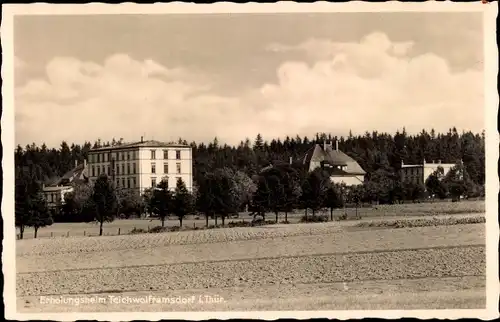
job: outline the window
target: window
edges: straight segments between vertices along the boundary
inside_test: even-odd
[[[127,160],[130,160],[130,152],[127,152]]]
[[[120,180],[118,179],[116,179],[116,186],[118,187],[120,186],[119,182],[120,184]]]
[[[101,162],[100,161],[100,154],[97,154],[97,163]]]
[[[133,176],[133,186],[136,187],[137,187],[136,180],[135,176],[134,178]]]
[[[126,187],[125,182],[125,178],[122,178],[122,186],[125,188]]]
[[[168,163],[164,163],[164,173],[167,174],[168,174],[169,166],[168,168]]]
[[[130,169],[130,165],[131,164],[127,163],[127,174],[130,174],[131,173]]]
[[[111,174],[110,170],[110,166],[108,164],[107,169],[107,173],[110,174]]]
[[[130,188],[131,188],[130,182],[130,178],[127,178],[127,187]]]
[[[101,175],[100,174],[100,168],[101,167],[97,166],[97,176]]]
[[[181,163],[177,163],[176,166],[177,174],[180,174],[181,172]]]
[[[156,178],[151,178],[151,187],[154,187],[152,188],[156,187]]]
[[[105,166],[103,164],[102,169],[102,173],[105,174],[106,174],[105,170]]]
[[[179,160],[181,159],[181,152],[182,151],[178,150],[176,152],[176,159]]]
[[[151,150],[151,159],[154,159],[152,160],[156,159],[156,157],[155,150]]]
[[[119,165],[117,165],[116,168],[116,175],[119,175],[120,173],[119,168],[120,170]]]
[[[136,174],[136,165],[134,162],[132,165],[133,170],[133,174]]]
[[[164,159],[168,159],[168,150],[163,150],[163,157]]]
[[[155,163],[152,163],[151,166],[151,173],[155,174],[156,172],[156,167]]]
[[[95,166],[92,166],[91,169],[92,177],[96,176],[95,175]]]
[[[121,173],[124,174],[125,174],[125,164],[122,164],[121,167]]]

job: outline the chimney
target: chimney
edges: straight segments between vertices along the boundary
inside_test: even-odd
[[[401,159],[401,167],[403,167],[404,163],[403,159],[402,161]]]
[[[339,151],[338,150],[338,140],[336,140],[336,145],[335,150]]]
[[[78,165],[78,160],[75,160],[75,169]]]
[[[141,136],[141,143],[143,143],[143,136]]]
[[[441,164],[441,160],[438,160],[438,164]]]
[[[292,162],[293,158],[291,156],[289,159],[289,163],[292,164]]]
[[[423,160],[423,163],[425,166],[426,162],[425,157]]]

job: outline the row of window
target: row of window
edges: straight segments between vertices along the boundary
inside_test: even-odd
[[[46,195],[47,197],[47,202],[51,203],[55,203],[59,201],[60,199],[60,194],[56,193],[51,193]]]
[[[164,163],[163,168],[163,172],[164,174],[168,174],[169,172],[169,168],[168,163]],[[156,163],[151,163],[151,172],[152,174],[156,174]],[[181,163],[176,163],[176,172],[177,174],[181,174]]]
[[[176,154],[175,160],[180,160],[181,158],[181,152],[180,150],[176,150],[175,152]],[[156,150],[151,150],[151,159],[154,160],[156,159]],[[168,156],[168,150],[163,150],[163,159],[169,159]]]
[[[123,174],[121,175],[132,174],[136,174],[136,163],[127,163],[125,168],[125,164],[117,165],[115,169],[115,174],[118,175]],[[100,166],[91,166],[91,176],[93,177],[98,176],[101,174],[111,175],[111,170],[110,165],[105,166],[104,165]]]
[[[113,159],[117,161],[122,161],[129,160],[138,159],[138,151],[125,151],[121,152],[115,152],[109,153],[111,152],[99,153],[93,153],[89,155],[89,162],[92,163],[108,162]],[[181,158],[181,151],[176,149],[175,154],[175,159],[180,160]],[[164,149],[163,152],[163,159],[169,159],[168,154],[169,150]],[[156,150],[151,150],[151,158],[152,160],[156,159]]]
[[[151,187],[154,188],[157,186],[157,178],[153,177],[151,179]],[[164,177],[163,179],[167,184],[167,188],[168,186],[168,177]],[[176,177],[176,183],[177,181],[177,180],[181,177]]]
[[[136,177],[132,177],[131,179],[130,177],[128,178],[116,179],[116,187],[127,188],[134,188],[138,187],[136,179]]]

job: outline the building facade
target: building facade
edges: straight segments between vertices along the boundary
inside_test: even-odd
[[[425,185],[427,178],[439,168],[443,168],[443,177],[457,164],[449,163],[441,163],[441,161],[428,163],[424,160],[422,164],[407,165],[402,162],[401,163],[400,175],[402,183],[407,183],[420,184]]]
[[[192,150],[190,146],[177,144],[170,144],[157,141],[143,141],[142,138],[140,142],[93,149],[89,151],[88,160],[90,182],[94,183],[99,176],[104,173],[111,179],[116,188],[129,189],[142,193],[145,189],[155,187],[163,180],[167,181],[169,189],[174,190],[176,186],[177,179],[180,178],[184,181],[188,190],[192,191],[193,184],[192,167]]]
[[[302,161],[309,171],[314,171],[315,169],[320,167],[326,169],[330,172],[330,180],[335,183],[343,183],[348,186],[359,185],[363,184],[366,172],[361,167],[355,160],[343,152],[338,147],[338,143],[337,141],[334,149],[330,143],[324,142],[323,145],[317,144],[308,151]]]

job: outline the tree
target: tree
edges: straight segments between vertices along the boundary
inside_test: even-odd
[[[339,208],[343,206],[343,204],[340,192],[340,188],[333,184],[330,184],[330,185],[327,190],[324,202],[324,206],[329,208],[330,210],[330,218],[333,222],[333,211],[335,208]]]
[[[207,228],[209,224],[209,217],[214,215],[216,210],[216,197],[214,194],[216,189],[215,185],[217,184],[216,179],[213,173],[207,173],[200,181],[198,185],[198,191],[196,201],[196,209],[205,215],[206,220],[206,224]]]
[[[215,182],[213,186],[213,193],[215,197],[215,218],[217,218],[217,214],[221,216],[223,226],[225,223],[225,218],[230,215],[238,211],[239,200],[239,193],[237,192],[237,188],[233,179],[228,172],[223,169],[219,169],[215,171]]]
[[[130,189],[117,189],[116,194],[117,194],[118,208],[118,213],[125,216],[125,218],[129,218],[133,215],[140,216],[144,211],[146,207],[143,200],[138,192]]]
[[[432,198],[435,198],[436,196],[441,199],[445,199],[448,193],[448,188],[443,180],[444,174],[444,170],[442,167],[438,167],[438,169],[432,173],[426,180],[425,185],[428,192]]]
[[[150,200],[150,208],[152,213],[156,214],[160,218],[162,227],[164,227],[164,223],[166,218],[167,218],[169,213],[173,211],[173,196],[171,191],[169,190],[167,180],[162,180],[158,185],[152,192],[152,197]],[[184,184],[184,188],[186,188],[186,192],[188,191]],[[182,226],[182,219],[181,224]]]
[[[254,212],[254,220],[256,215],[261,215],[265,221],[265,214],[270,208],[270,200],[271,192],[269,188],[267,180],[261,176],[256,177],[257,183],[257,190],[252,201],[251,207],[251,211]]]
[[[302,194],[301,198],[302,204],[305,209],[305,215],[307,218],[307,210],[311,209],[313,216],[315,216],[316,211],[320,209],[324,202],[325,197],[329,182],[329,177],[323,170],[318,168],[309,174],[304,182],[302,186]]]
[[[366,192],[363,186],[364,185],[356,185],[348,187],[347,192],[347,197],[349,202],[355,204],[356,218],[360,217],[358,215],[358,208],[360,207],[362,199]]]
[[[187,188],[182,178],[178,178],[176,185],[173,201],[173,212],[178,218],[180,223],[180,227],[182,227],[182,221],[185,216],[193,211],[193,206],[192,197]]]
[[[32,201],[32,206],[31,213],[30,217],[28,221],[28,226],[33,227],[34,229],[34,238],[37,238],[38,228],[52,225],[53,221],[51,214],[47,206],[46,201],[41,192],[38,192],[34,197]]]
[[[95,209],[95,215],[94,220],[100,223],[99,236],[102,236],[103,230],[103,222],[112,222],[117,214],[117,201],[116,194],[113,188],[112,184],[106,175],[102,174],[95,182],[93,191],[92,198],[93,205],[88,204],[87,210],[90,210],[94,205]]]
[[[19,238],[23,240],[25,228],[31,226],[33,214],[37,206],[36,199],[40,191],[40,187],[29,171],[18,167],[16,168],[15,189],[15,226],[19,228],[20,231]]]
[[[468,185],[470,185],[470,179],[468,174],[463,164],[458,162],[446,175],[443,180],[443,181],[448,187],[450,193],[454,201],[460,201],[460,199],[467,191]]]

